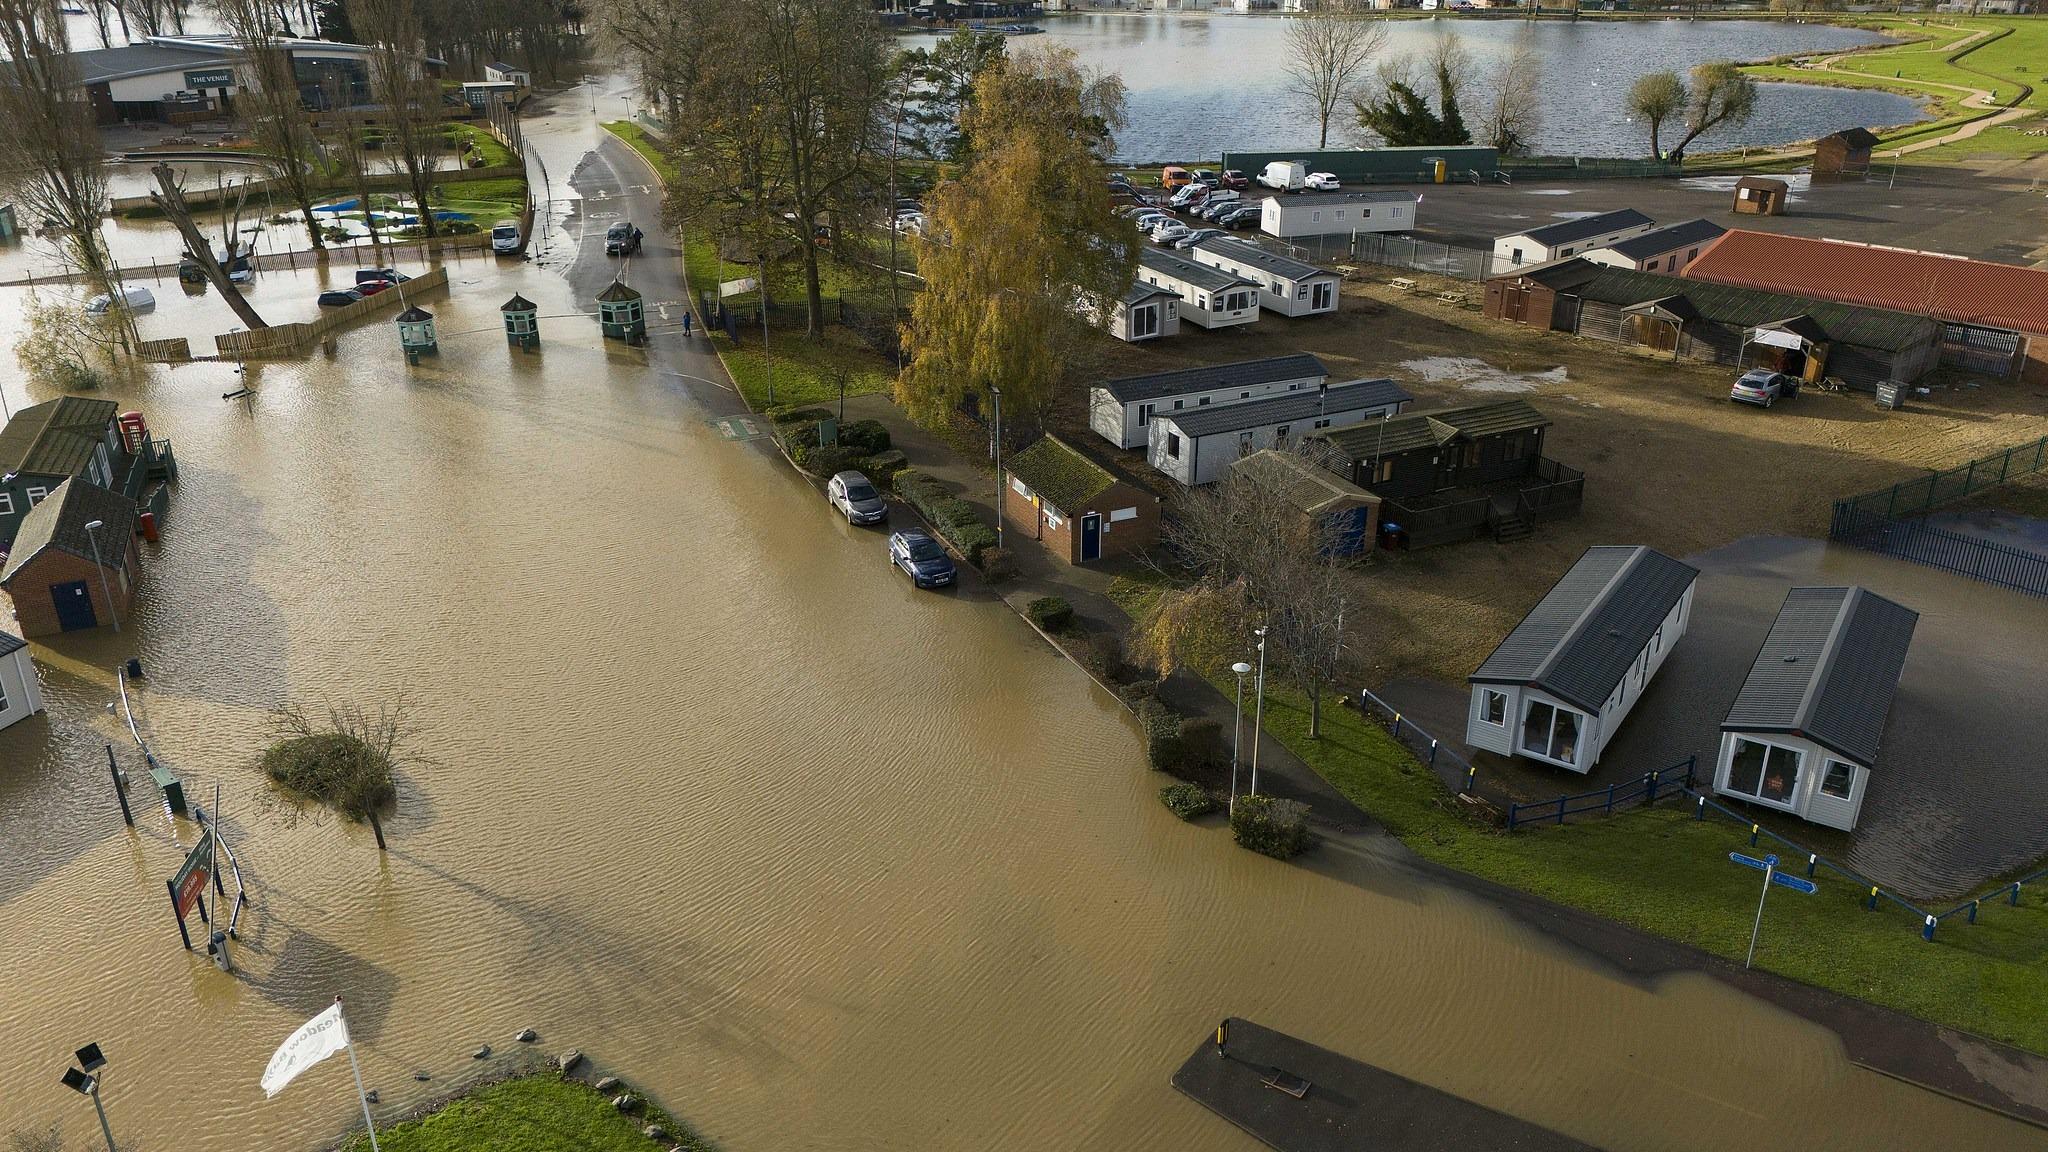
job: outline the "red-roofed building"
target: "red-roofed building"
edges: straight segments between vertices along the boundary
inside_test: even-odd
[[[1993,375],[2020,375],[2029,382],[2048,382],[2048,271],[1907,249],[1732,229],[1708,246],[1683,272],[1685,278],[1926,316],[1943,322],[1941,363]]]

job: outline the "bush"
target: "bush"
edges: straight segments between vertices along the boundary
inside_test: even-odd
[[[914,469],[905,469],[896,474],[895,486],[898,493],[977,568],[982,566],[984,552],[994,548],[997,542],[995,531],[981,522],[972,505],[949,494],[940,482]]]
[[[777,425],[789,423],[809,423],[814,425],[817,421],[830,417],[832,413],[824,408],[814,407],[804,407],[791,404],[770,406],[762,411],[762,416]]]
[[[983,549],[981,567],[984,579],[991,583],[996,583],[1010,579],[1017,574],[1013,555],[1009,550],[997,547]]]
[[[1062,598],[1055,596],[1044,596],[1032,600],[1026,607],[1025,614],[1037,627],[1048,632],[1061,632],[1073,623],[1073,610],[1071,605]]]
[[[886,427],[874,420],[859,420],[842,424],[838,431],[839,444],[855,450],[857,455],[873,455],[891,450],[891,439]]]
[[[1160,798],[1163,804],[1185,821],[1191,821],[1215,810],[1217,803],[1207,790],[1196,784],[1182,782],[1166,786],[1160,790]]]
[[[861,460],[843,446],[820,446],[813,445],[791,447],[791,457],[804,470],[818,476],[830,476],[858,464]]]
[[[1148,699],[1140,704],[1136,713],[1145,731],[1148,762],[1156,770],[1171,773],[1184,766],[1186,758],[1183,736],[1183,716],[1156,699]]]
[[[1306,825],[1306,807],[1297,801],[1275,799],[1269,796],[1248,796],[1239,798],[1230,818],[1233,837],[1239,846],[1278,859],[1290,859],[1310,846],[1312,835]]]
[[[902,452],[891,449],[869,456],[859,464],[866,475],[877,484],[884,487],[893,487],[895,476],[908,467],[907,459]]]
[[[1140,680],[1119,687],[1116,693],[1125,706],[1135,712],[1146,702],[1156,699],[1159,682],[1151,680]]]

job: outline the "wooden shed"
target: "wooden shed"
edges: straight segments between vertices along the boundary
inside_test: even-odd
[[[1855,127],[1833,133],[1816,141],[1812,175],[1817,178],[1860,176],[1867,172],[1879,137],[1865,128]]]
[[[1750,176],[1739,179],[1736,184],[1732,211],[1737,214],[1781,215],[1785,213],[1789,196],[1789,185],[1785,180]]]
[[[1298,511],[1306,524],[1309,535],[1327,555],[1339,557],[1353,557],[1370,549],[1377,533],[1380,498],[1320,466],[1317,462],[1297,452],[1262,449],[1236,461],[1230,465],[1231,474],[1267,489]]]

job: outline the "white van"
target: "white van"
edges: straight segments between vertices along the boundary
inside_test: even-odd
[[[1285,192],[1301,191],[1306,181],[1306,167],[1302,162],[1275,161],[1267,164],[1264,169],[1256,178],[1257,183],[1269,188]]]
[[[494,223],[491,233],[491,243],[494,252],[498,254],[515,254],[519,250],[521,238],[517,220],[506,219]]]

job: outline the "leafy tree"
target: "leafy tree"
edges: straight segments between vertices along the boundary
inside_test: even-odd
[[[1754,113],[1757,96],[1756,80],[1729,61],[1709,61],[1691,69],[1690,98],[1686,105],[1686,133],[1671,153],[1673,160],[1682,159],[1686,150],[1695,139],[1722,126],[1738,126],[1747,122]]]
[[[15,356],[26,380],[53,391],[87,391],[106,383],[106,372],[122,342],[121,322],[114,314],[118,309],[95,315],[83,313],[74,302],[46,301],[32,293],[27,300],[27,333],[16,343]]]
[[[1286,50],[1289,61],[1286,76],[1286,92],[1316,115],[1319,127],[1319,149],[1328,147],[1331,120],[1341,102],[1352,94],[1372,60],[1384,46],[1387,36],[1385,22],[1332,7],[1319,7],[1286,22]]]
[[[1469,145],[1472,141],[1459,107],[1459,96],[1471,67],[1470,58],[1454,35],[1444,35],[1435,40],[1424,69],[1428,79],[1418,79],[1412,64],[1405,60],[1385,62],[1381,67],[1379,95],[1371,99],[1353,99],[1360,127],[1392,147]],[[1422,85],[1431,81],[1436,85],[1437,105],[1433,110],[1420,91]]]
[[[927,200],[932,227],[919,251],[919,267],[927,286],[914,303],[903,343],[910,360],[897,383],[896,396],[913,418],[928,425],[942,423],[970,397],[983,404],[1000,387],[1006,414],[1027,425],[1041,421],[1056,401],[1063,369],[1091,334],[1074,309],[1078,300],[1113,301],[1129,288],[1139,244],[1135,229],[1115,216],[1098,165],[1123,117],[1121,80],[1084,71],[1070,50],[1054,46],[1020,53],[982,75],[964,125],[976,149],[962,176],[939,186]]]
[[[1469,145],[1473,140],[1463,120],[1460,104],[1461,93],[1468,87],[1468,80],[1472,72],[1472,59],[1455,32],[1440,32],[1433,42],[1428,58],[1438,86],[1438,106],[1443,124],[1443,138],[1429,143],[1448,145]]]
[[[963,158],[970,145],[961,128],[973,98],[976,82],[987,70],[1006,59],[1007,36],[963,28],[929,48],[914,48],[899,54],[897,66],[906,83],[906,120],[909,126],[908,141],[917,153],[931,159],[957,160]]]
[[[1686,107],[1689,97],[1684,81],[1675,71],[1661,71],[1642,75],[1634,82],[1627,96],[1626,107],[1631,115],[1648,121],[1652,158],[1661,160],[1660,133],[1662,125]]]
[[[317,34],[322,39],[346,43],[356,43],[356,34],[349,18],[348,7],[345,0],[312,0],[311,9]]]

